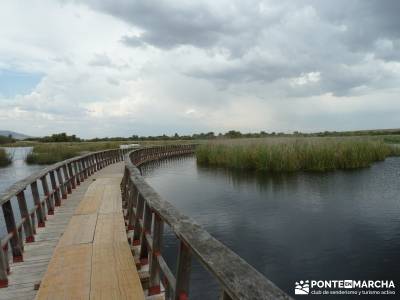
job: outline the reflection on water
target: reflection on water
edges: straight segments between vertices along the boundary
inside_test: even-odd
[[[390,158],[383,162],[376,163],[372,167],[354,171],[339,171],[327,173],[300,173],[275,176],[241,171],[232,172],[221,169],[197,167],[194,156],[149,164],[142,171],[147,180],[162,196],[205,227],[212,235],[232,249],[281,288],[294,297],[294,281],[307,279],[391,279],[400,284],[400,272],[398,272],[400,247],[400,158]],[[193,299],[207,299],[217,294],[215,290],[203,288],[209,285],[209,276],[195,267],[194,281],[191,287]],[[165,250],[173,266],[176,253],[172,236],[168,236],[165,245]]]

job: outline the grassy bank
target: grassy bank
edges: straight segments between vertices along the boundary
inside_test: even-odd
[[[6,149],[0,148],[0,167],[3,167],[8,165],[11,164],[12,160],[12,159],[9,154],[4,150]]]
[[[383,160],[389,156],[400,155],[400,148],[389,145],[380,140],[349,138],[311,138],[295,139],[267,139],[257,142],[247,141],[210,143],[199,146],[196,152],[197,156],[197,160],[200,165],[206,165],[224,167],[236,169],[244,169],[273,172],[314,171],[325,171],[341,169],[351,169],[370,166],[372,162]]]

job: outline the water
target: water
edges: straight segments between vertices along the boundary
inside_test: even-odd
[[[0,193],[7,189],[10,186],[17,181],[23,179],[33,173],[45,167],[41,165],[30,165],[26,164],[25,159],[28,153],[32,152],[32,147],[17,147],[11,148],[4,148],[11,154],[13,158],[13,163],[6,167],[0,167]]]
[[[198,167],[194,157],[181,158],[148,165],[142,170],[146,180],[158,191],[160,195],[206,228],[215,237],[229,247],[290,295],[294,296],[294,281],[310,279],[352,279],[356,280],[385,279],[394,280],[398,288],[400,284],[400,257],[400,158],[390,158],[383,162],[375,163],[372,167],[353,171],[339,171],[327,173],[300,173],[289,175],[271,176],[246,172],[231,172],[221,169]],[[216,284],[210,280],[210,276],[196,264],[191,287],[192,299],[213,299],[217,295]],[[164,250],[171,265],[174,266],[176,246],[170,233],[166,238]],[[342,300],[351,296],[340,296]]]
[[[46,166],[40,165],[30,165],[26,164],[25,159],[27,155],[32,151],[32,147],[12,147],[4,149],[11,154],[13,159],[12,163],[8,166],[4,167],[0,167],[0,194],[16,182],[25,178],[35,172],[40,170]],[[20,219],[19,209],[15,197],[13,197],[11,201],[17,223]],[[0,237],[3,237],[6,233],[6,229],[3,214],[1,210],[0,215]],[[33,202],[29,186],[27,189],[26,196],[28,208],[30,210],[33,206]],[[43,193],[39,188],[40,195],[43,195]]]

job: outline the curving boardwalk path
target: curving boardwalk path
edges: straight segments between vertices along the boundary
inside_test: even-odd
[[[12,273],[9,277],[9,287],[0,289],[0,299],[129,299],[140,300],[144,299],[144,293],[127,238],[122,208],[120,185],[123,173],[123,163],[117,163],[109,166],[92,175],[89,179],[82,183],[62,204],[56,211],[54,216],[50,216],[45,228],[39,229],[35,243],[26,245],[24,261],[13,265],[11,269]]]

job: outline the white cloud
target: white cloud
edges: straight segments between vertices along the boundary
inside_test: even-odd
[[[310,72],[308,73],[303,73],[298,77],[294,78],[291,80],[291,84],[292,86],[299,85],[304,85],[312,83],[316,83],[320,81],[321,80],[321,76],[320,72]]]
[[[396,18],[391,15],[392,8],[380,5],[377,9],[363,10],[370,16],[368,24],[362,24],[356,7],[364,4],[357,2],[347,9],[353,12],[347,16],[343,1],[336,6],[311,0],[295,1],[202,1],[194,3],[164,1],[158,5],[151,1],[117,1],[103,0],[93,1],[8,0],[2,2],[0,13],[0,69],[43,74],[43,78],[32,92],[14,97],[0,97],[0,126],[33,135],[49,134],[58,131],[65,131],[85,137],[111,135],[192,133],[193,131],[252,130],[282,131],[385,127],[398,127],[400,106],[396,100],[400,78],[399,36],[390,28],[396,28]]]

